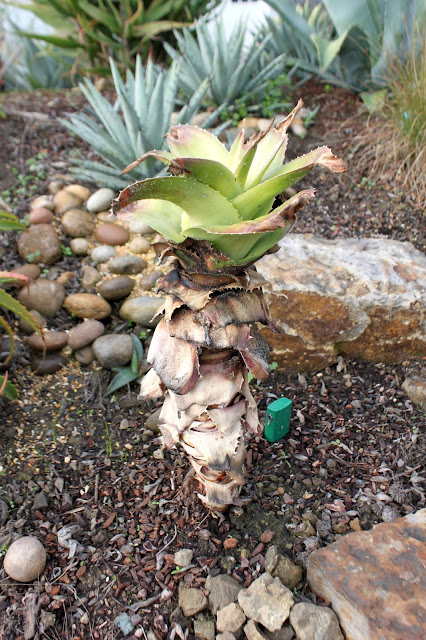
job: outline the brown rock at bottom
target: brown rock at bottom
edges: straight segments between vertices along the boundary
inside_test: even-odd
[[[420,406],[426,406],[426,378],[416,376],[412,376],[405,379],[401,387],[410,399],[411,401]]]
[[[40,278],[30,283],[19,291],[17,295],[18,301],[30,310],[36,310],[44,316],[50,317],[54,317],[62,306],[66,294],[63,285],[55,281]]]
[[[42,263],[48,265],[54,263],[62,257],[62,253],[59,238],[54,228],[49,224],[39,224],[31,226],[28,230],[22,232],[18,239],[18,249],[19,255],[25,260],[37,264]]]
[[[97,226],[95,232],[95,236],[99,243],[100,242],[109,245],[123,245],[130,239],[130,235],[128,231],[123,227],[115,223],[111,222],[106,222]]]
[[[345,536],[327,547],[313,552],[308,560],[308,580],[314,592],[330,602],[339,619],[347,640],[423,640],[426,636],[426,604],[425,600],[426,578],[425,574],[426,508],[395,521],[378,525],[370,531],[355,532]]]
[[[27,276],[31,280],[35,280],[40,276],[41,270],[39,266],[35,264],[27,263],[19,267],[11,269],[14,273],[18,273]],[[12,284],[18,288],[21,288],[25,286],[25,282],[18,280]]]
[[[63,214],[70,209],[77,208],[80,206],[81,202],[80,198],[69,192],[64,189],[61,189],[55,193],[53,200],[55,213],[58,215],[62,215]]]
[[[45,350],[48,352],[61,350],[68,344],[68,335],[66,332],[56,331],[44,331],[42,338],[38,333],[34,333],[27,338],[27,343],[30,348],[36,351],[42,352]]]

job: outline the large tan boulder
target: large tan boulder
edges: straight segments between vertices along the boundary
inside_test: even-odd
[[[283,240],[277,253],[265,256],[257,264],[259,271],[268,282],[266,295],[274,322],[281,331],[277,336],[266,330],[265,335],[274,349],[274,356],[283,371],[314,371],[334,363],[339,354],[349,358],[359,358],[374,362],[394,363],[426,355],[425,322],[426,292],[426,257],[410,243],[377,238],[328,240],[309,234],[289,234]]]

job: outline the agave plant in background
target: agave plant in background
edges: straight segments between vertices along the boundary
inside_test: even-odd
[[[61,48],[68,53],[73,53],[78,59],[78,64],[82,71],[109,75],[108,59],[112,56],[122,69],[134,69],[136,55],[140,54],[145,59],[161,35],[188,24],[217,6],[219,0],[62,0],[35,0],[29,3],[6,0],[6,3],[28,10],[56,30],[54,34],[44,35],[27,33],[28,37],[37,38]],[[161,53],[161,47],[157,44],[157,53]]]
[[[373,90],[386,85],[386,70],[396,56],[404,60],[409,52],[414,28],[418,28],[423,33],[426,25],[426,4],[415,0],[396,0],[392,2],[385,0],[352,0],[346,3],[339,0],[324,0],[314,7],[308,0],[303,4],[295,6],[292,0],[265,0],[278,13],[278,20],[268,19],[269,28],[273,31],[271,54],[275,55],[285,52],[296,59],[288,59],[294,64],[298,59],[301,72],[320,76],[327,82],[359,91]]]
[[[260,31],[254,36],[250,44],[245,45],[247,29],[245,23],[241,21],[235,27],[230,35],[226,36],[223,23],[219,20],[209,24],[205,19],[197,23],[193,32],[187,28],[175,33],[182,61],[180,84],[187,96],[192,95],[198,85],[207,78],[211,79],[207,96],[217,107],[225,103],[230,104],[244,95],[251,95],[255,100],[261,97],[269,81],[278,77],[285,69],[285,55],[279,55],[267,64],[262,64],[262,54],[269,41],[270,36],[265,37]],[[165,49],[173,59],[179,59],[179,53],[165,42]]]
[[[79,162],[77,167],[71,168],[71,172],[81,179],[118,189],[124,188],[132,179],[137,180],[155,175],[161,170],[161,164],[154,158],[149,159],[143,166],[135,167],[128,180],[120,176],[123,166],[127,165],[136,157],[153,148],[161,148],[165,143],[164,136],[170,127],[178,93],[180,61],[174,62],[168,70],[156,66],[150,58],[145,68],[142,64],[141,58],[137,57],[135,74],[128,70],[124,83],[114,61],[110,60],[111,70],[117,97],[116,103],[112,105],[96,88],[90,80],[86,79],[80,84],[80,88],[92,108],[90,115],[83,113],[74,114],[61,121],[67,129],[88,143],[94,151],[105,162],[87,161]],[[208,86],[208,79],[198,85],[176,117],[176,122],[184,124],[190,122],[199,109]],[[210,122],[216,119],[218,113],[213,113],[202,126],[209,126]]]
[[[113,212],[123,219],[145,221],[166,238],[156,246],[158,255],[175,257],[174,269],[158,281],[157,290],[166,294],[163,317],[155,330],[147,357],[151,369],[142,381],[141,398],[165,397],[160,417],[160,426],[166,447],[180,443],[188,454],[201,487],[200,498],[212,511],[221,511],[231,504],[236,504],[243,483],[246,433],[258,433],[260,429],[256,404],[248,386],[247,367],[255,378],[263,380],[268,376],[269,346],[257,327],[259,323],[274,329],[262,291],[263,280],[252,265],[279,241],[292,226],[296,213],[314,194],[313,189],[305,189],[274,208],[275,197],[319,165],[337,172],[345,170],[342,163],[325,145],[283,165],[287,141],[287,130],[301,106],[300,102],[290,115],[277,126],[254,136],[245,144],[242,130],[229,150],[211,133],[189,125],[172,127],[167,139],[169,150],[151,151],[137,160],[136,164],[154,157],[165,163],[172,175],[141,181],[127,187],[113,203]]]

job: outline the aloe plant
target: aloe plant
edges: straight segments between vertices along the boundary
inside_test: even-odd
[[[111,70],[117,97],[116,103],[112,105],[96,88],[90,80],[86,79],[80,84],[80,88],[92,108],[90,115],[83,113],[74,114],[61,121],[67,129],[88,143],[96,153],[105,162],[89,161],[78,162],[78,166],[71,168],[71,172],[78,178],[108,186],[115,189],[123,188],[131,181],[156,175],[162,167],[152,158],[143,166],[135,168],[129,179],[120,177],[121,169],[134,158],[155,147],[161,148],[165,144],[164,137],[170,126],[176,102],[179,85],[180,62],[176,61],[169,69],[160,69],[150,58],[145,68],[142,64],[141,58],[137,57],[135,74],[128,70],[124,83],[114,60],[110,60]],[[176,117],[176,121],[183,124],[188,123],[198,110],[207,89],[208,81],[204,80],[195,90]],[[208,127],[211,120],[217,119],[215,113],[203,124]]]
[[[274,329],[262,291],[263,280],[252,265],[279,241],[292,226],[297,211],[307,203],[314,194],[313,189],[304,189],[274,208],[276,197],[319,165],[337,172],[344,171],[343,163],[325,145],[283,165],[287,141],[287,130],[301,106],[300,102],[284,121],[244,143],[244,131],[240,132],[229,150],[211,133],[190,125],[174,126],[167,137],[169,151],[155,150],[145,154],[128,168],[154,157],[165,164],[172,175],[145,180],[126,187],[113,203],[113,212],[125,220],[144,220],[166,238],[156,246],[158,255],[175,257],[175,267],[158,281],[157,290],[165,294],[164,315],[155,330],[146,360],[152,367],[143,380],[141,387],[141,398],[165,397],[159,421],[166,447],[180,443],[189,456],[201,489],[200,498],[211,510],[220,511],[237,502],[240,489],[243,484],[246,433],[260,433],[256,404],[249,388],[247,368],[255,378],[263,380],[268,376],[269,345],[258,329],[259,323]]]
[[[202,20],[195,24],[195,30],[185,29],[174,33],[178,44],[179,52],[165,42],[164,46],[173,59],[178,59],[180,53],[182,60],[180,83],[187,96],[192,95],[199,83],[209,77],[210,81],[208,96],[217,107],[225,103],[230,104],[245,94],[250,94],[260,98],[269,80],[274,79],[284,72],[285,64],[285,55],[279,55],[267,64],[263,64],[263,53],[271,37],[265,37],[259,30],[249,45],[245,46],[246,24],[241,20],[227,37],[224,26],[220,20],[213,23]]]

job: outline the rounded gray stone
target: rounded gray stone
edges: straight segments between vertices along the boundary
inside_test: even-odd
[[[154,315],[155,315],[164,302],[164,298],[144,295],[127,299],[120,308],[119,314],[122,319],[135,322],[143,327],[153,327],[157,325],[160,320],[160,316],[153,320]]]
[[[137,274],[142,272],[147,265],[146,261],[139,257],[134,255],[128,254],[123,254],[109,260],[108,265],[109,270],[113,273],[120,274]]]
[[[59,260],[62,256],[62,252],[58,235],[53,227],[49,224],[39,224],[30,227],[29,229],[22,232],[18,239],[18,251],[20,256],[25,260],[32,263],[49,265]]]
[[[133,289],[135,285],[135,281],[127,276],[124,275],[111,278],[100,283],[97,288],[98,292],[107,300],[118,300],[127,297]]]
[[[92,250],[90,254],[91,259],[95,264],[99,264],[107,261],[116,256],[116,249],[109,245],[99,245]]]
[[[40,576],[45,567],[47,558],[45,549],[39,540],[32,536],[24,536],[11,544],[5,556],[3,568],[8,575],[13,579],[21,583],[31,582]]]
[[[74,238],[83,238],[90,235],[93,231],[95,227],[95,217],[89,212],[85,211],[82,209],[75,208],[67,211],[62,217],[62,226],[66,234]]]
[[[101,188],[92,194],[87,201],[86,206],[89,211],[95,213],[99,212],[104,211],[110,208],[112,201],[115,196],[115,192],[111,189],[107,188]]]
[[[133,342],[130,335],[126,334],[109,334],[96,339],[92,346],[96,358],[101,365],[105,368],[111,368],[121,366],[128,364],[131,359],[133,351]]]
[[[74,254],[84,256],[88,254],[89,247],[89,243],[87,239],[79,237],[74,237],[70,242],[70,247]]]
[[[50,317],[54,317],[61,308],[65,298],[65,290],[62,284],[55,281],[40,278],[35,281],[30,283],[18,292],[17,296],[18,300],[28,309],[37,311],[44,316]]]
[[[95,319],[89,319],[79,324],[70,331],[68,340],[68,344],[71,349],[76,350],[82,349],[91,344],[104,333],[105,327],[103,323]]]

